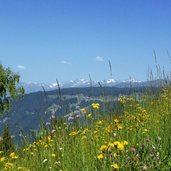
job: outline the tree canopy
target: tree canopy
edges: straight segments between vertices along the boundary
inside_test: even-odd
[[[18,73],[14,73],[8,66],[8,68],[4,68],[1,63],[0,66],[0,114],[4,113],[5,112],[10,110],[10,99],[18,98],[20,94],[21,95],[24,95],[24,88],[18,85],[19,83],[20,77]]]

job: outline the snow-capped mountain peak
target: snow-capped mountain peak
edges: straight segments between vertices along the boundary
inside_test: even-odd
[[[106,82],[107,84],[116,83],[118,81],[116,80],[115,80],[111,78],[112,79],[107,79]]]
[[[143,83],[134,79],[129,80],[125,81],[121,81],[110,78],[106,80],[94,81],[91,82],[91,81],[87,79],[82,78],[80,79],[75,80],[71,80],[64,82],[60,82],[59,84],[60,88],[77,88],[86,87],[90,87],[90,85],[94,87],[98,87],[99,86],[99,82],[102,86],[106,87],[110,87],[114,86],[119,87],[126,87],[130,86],[130,82],[136,85]],[[57,83],[48,84],[36,83],[20,83],[20,85],[24,87],[27,94],[28,93],[39,91],[43,91],[43,87],[46,91],[57,89],[55,88],[59,88],[58,87]]]

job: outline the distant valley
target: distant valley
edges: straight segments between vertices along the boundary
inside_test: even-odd
[[[156,82],[131,82],[133,83],[125,82],[116,82],[112,81],[110,82],[104,82],[92,87],[85,82],[81,84],[81,82],[78,87],[66,88],[62,88],[59,90],[56,86],[52,87],[38,84],[23,84],[26,90],[26,93],[24,97],[12,102],[11,110],[9,113],[5,113],[0,119],[0,127],[1,133],[4,128],[6,123],[10,124],[11,131],[13,136],[16,141],[22,137],[21,133],[26,135],[32,131],[36,130],[40,131],[43,121],[45,125],[51,122],[51,117],[63,118],[67,121],[69,116],[73,116],[79,113],[81,118],[80,108],[85,108],[90,109],[92,103],[99,103],[101,106],[101,111],[105,112],[106,114],[110,114],[111,111],[117,111],[118,106],[117,99],[119,96],[126,95],[126,96],[131,95],[141,96],[144,91],[148,90],[156,92],[159,89],[156,87],[151,88],[152,85],[157,85]],[[42,86],[48,91],[44,92]],[[34,91],[36,92],[29,93],[29,91]],[[112,86],[113,83],[117,86]],[[80,87],[84,85],[84,88]],[[104,87],[103,85],[109,85]],[[72,86],[72,84],[69,85]]]

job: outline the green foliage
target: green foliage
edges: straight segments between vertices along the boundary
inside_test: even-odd
[[[0,142],[0,150],[4,152],[5,154],[9,154],[9,153],[14,151],[14,144],[11,137],[10,133],[9,124],[7,124],[3,131],[2,136],[2,140]]]
[[[11,99],[18,98],[19,94],[23,95],[24,94],[24,90],[23,87],[18,87],[17,85],[19,82],[20,76],[17,74],[12,72],[10,68],[4,68],[0,63],[0,114],[5,113],[3,112],[9,111],[10,107],[10,100],[8,96],[10,95]]]

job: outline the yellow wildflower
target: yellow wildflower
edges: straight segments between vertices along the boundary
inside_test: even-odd
[[[14,159],[18,159],[18,157],[13,151],[10,155],[11,158]]]
[[[102,120],[101,120],[96,123],[99,125],[103,125],[104,121]]]
[[[123,151],[124,149],[124,145],[121,143],[119,143],[117,147],[120,151]]]
[[[79,133],[75,131],[74,131],[70,133],[69,136],[75,136]]]
[[[117,129],[120,130],[118,129],[123,129],[123,125],[121,124],[116,124]]]
[[[123,146],[124,145],[128,145],[128,141],[122,141]]]
[[[118,97],[118,102],[122,103],[120,104],[125,104],[126,102],[126,97],[120,97],[119,99]]]
[[[90,113],[86,116],[89,118],[93,117],[92,116],[92,114]]]
[[[52,157],[56,157],[56,154],[52,153]]]
[[[110,133],[112,133],[112,129],[110,125],[106,127],[105,132]]]
[[[13,163],[8,162],[6,163],[5,164],[5,168],[10,169],[13,167]]]
[[[6,158],[5,157],[1,157],[0,160],[2,162],[6,160]]]
[[[51,139],[53,138],[49,135],[47,138],[47,140],[49,143],[55,141]]]
[[[120,156],[116,153],[113,153],[113,155],[116,159],[117,156]]]
[[[132,102],[130,101],[134,101],[134,98],[130,97],[129,98],[128,96],[127,101]]]
[[[83,113],[86,113],[86,109],[84,108],[83,108],[79,110]]]
[[[115,147],[121,151],[125,150],[124,149],[124,146],[121,142],[117,141],[114,142]]]
[[[143,134],[148,132],[148,129],[145,128],[143,131]]]
[[[86,130],[85,128],[81,134],[83,134],[83,135],[87,133],[89,131],[87,127]]]
[[[101,154],[96,157],[99,159],[103,159],[105,157],[104,154]]]
[[[119,120],[118,119],[114,119],[115,124],[116,123],[119,123]]]
[[[118,164],[115,163],[111,165],[112,169],[117,169],[118,171],[119,167]]]
[[[115,144],[113,145],[117,147],[120,142],[119,141],[115,141],[113,144]]]
[[[93,103],[92,106],[94,109],[99,109],[100,108],[100,104],[98,103]]]
[[[32,155],[34,155],[34,153],[32,152],[29,153]]]
[[[108,149],[108,146],[104,145],[103,144],[100,148],[101,151],[104,151]]]
[[[114,146],[114,144],[110,142],[109,141],[108,146],[113,148]]]
[[[47,144],[46,145],[45,143],[44,148],[49,148],[51,146]]]
[[[82,140],[87,139],[87,137],[85,135],[81,137]]]
[[[19,170],[23,170],[23,167],[20,166],[16,169]]]
[[[95,131],[92,133],[97,134],[97,130],[93,130]]]

